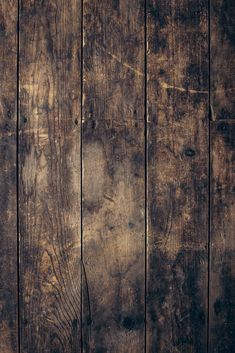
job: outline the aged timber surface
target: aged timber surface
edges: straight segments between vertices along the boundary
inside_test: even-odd
[[[218,119],[226,119],[235,118],[235,19],[235,0],[211,0],[211,25],[210,27],[211,39],[211,101],[213,104],[213,109]]]
[[[171,352],[190,353],[207,353],[207,273],[208,267],[207,256],[208,210],[208,49],[208,20],[207,1],[203,0],[158,1],[147,0],[148,80],[148,237],[147,252],[148,256],[147,339],[147,353],[167,353]]]
[[[226,121],[218,121],[213,125],[212,136],[212,196],[211,209],[212,217],[211,244],[211,262],[210,285],[210,353],[229,353],[233,352],[235,345],[235,232],[235,187],[234,183],[235,177],[235,120]]]
[[[84,0],[84,70],[83,123],[83,254],[90,296],[91,320],[84,315],[84,319],[90,327],[90,337],[85,338],[85,352],[108,353],[112,352],[125,353],[142,353],[144,349],[144,271],[145,233],[144,224],[145,220],[144,207],[144,13],[144,1],[137,0],[131,1],[90,1]]]
[[[231,0],[70,0],[1,0],[0,8],[0,353],[185,353],[233,353],[235,344],[235,122],[234,116],[235,60],[235,2]]]
[[[17,113],[16,114],[17,101],[17,2],[4,0],[0,2],[0,353],[14,353],[18,351],[17,312],[17,217],[16,174],[16,143],[17,129],[16,125]]]
[[[235,78],[235,2],[230,0],[211,0],[211,104],[213,108],[215,122],[212,122],[211,151],[211,251],[210,278],[210,316],[209,339],[209,353],[229,353],[234,351],[235,343],[235,182]]]
[[[19,205],[20,213],[20,288],[22,353],[67,353],[80,351],[80,276],[80,237],[80,117],[80,69],[81,65],[80,48],[81,9],[79,0],[65,1],[61,0],[33,1],[21,0],[20,5],[20,135],[19,143],[20,183]]]

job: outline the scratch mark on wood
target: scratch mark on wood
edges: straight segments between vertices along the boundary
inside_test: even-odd
[[[102,46],[97,44],[98,47],[100,48],[106,53],[119,63],[123,66],[132,71],[138,75],[142,77],[144,77],[144,73],[137,69],[133,67],[129,64],[125,62],[123,62],[123,60],[113,53],[112,53]]]
[[[174,85],[170,85],[165,82],[161,82],[161,84],[162,88],[167,89],[171,89],[192,94],[208,94],[208,90],[200,90],[188,89],[181,87],[176,86]]]

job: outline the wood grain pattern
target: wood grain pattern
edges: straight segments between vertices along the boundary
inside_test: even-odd
[[[85,338],[85,351],[97,353],[117,352],[121,353],[144,352],[144,279],[145,249],[144,168],[144,18],[144,2],[139,0],[129,1],[119,0],[90,1],[84,0],[84,63],[83,130],[83,251],[90,296],[91,318],[90,337]]]
[[[19,151],[20,173],[20,196],[19,200],[20,218],[20,257],[21,331],[22,353],[61,353],[80,352],[80,303],[81,279],[80,253],[81,249],[80,190],[80,123],[81,119],[80,104],[81,96],[80,92],[81,44],[80,38],[81,28],[81,9],[79,0],[50,0],[46,1],[22,0],[20,10],[20,132]]]
[[[211,216],[212,220],[211,233],[211,262],[210,285],[210,353],[228,353],[233,352],[235,344],[235,236],[235,196],[234,198],[235,187],[234,183],[235,177],[235,120],[219,121],[213,124],[212,137],[212,187]]]
[[[211,0],[211,24],[210,28],[211,38],[211,101],[214,112],[218,119],[228,119],[235,118],[235,23],[234,19],[235,15],[235,2],[232,0]]]
[[[208,19],[207,0],[181,0],[177,1],[147,0],[148,78],[148,238],[147,251],[148,255],[147,342],[147,353],[167,353],[171,352],[190,353],[207,353],[207,272],[208,268],[207,257],[208,227],[208,32]]]
[[[14,353],[18,351],[17,312],[17,304],[18,300],[17,287],[17,201],[16,190],[17,186],[16,153],[17,129],[17,113],[16,109],[17,105],[17,16],[18,10],[17,3],[13,1],[3,0],[0,4],[0,107],[0,353]]]
[[[235,5],[234,1],[226,0],[211,0],[211,104],[213,108],[215,122],[212,122],[211,151],[211,160],[212,166],[211,175],[211,253],[210,276],[210,301],[209,353],[229,353],[234,351],[235,341],[235,230],[235,187],[234,183],[235,177],[235,123],[234,119],[235,103],[235,24],[234,20],[235,10]]]
[[[235,344],[235,121],[234,117],[235,63],[235,2],[231,0],[25,0],[1,0],[0,5],[0,280],[0,353],[7,353],[198,353],[233,353]]]

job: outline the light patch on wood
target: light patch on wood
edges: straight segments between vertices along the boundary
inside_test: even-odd
[[[88,203],[97,204],[103,201],[104,190],[105,172],[106,165],[104,153],[102,145],[97,142],[86,144],[83,147],[83,156],[84,166],[83,170],[84,190],[84,201]]]
[[[10,327],[9,329],[8,321],[2,320],[0,324],[0,338],[1,336],[0,345],[0,349],[1,353],[10,353],[11,351],[10,346],[11,348],[11,339],[12,333]]]
[[[47,161],[44,154],[42,152],[39,159],[39,165],[37,171],[37,184],[39,189],[39,193],[40,192],[46,191],[45,190],[47,186],[47,172],[48,174],[47,165]]]
[[[31,147],[30,151],[27,155],[26,153],[25,157],[22,172],[22,179],[24,186],[24,190],[26,194],[26,195],[30,195],[33,191],[35,186],[36,177],[37,169],[37,165],[35,153],[36,153],[34,148],[32,147]]]

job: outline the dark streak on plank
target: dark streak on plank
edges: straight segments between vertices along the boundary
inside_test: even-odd
[[[214,125],[212,139],[212,162],[212,240],[211,263],[211,318],[210,327],[211,333],[210,352],[223,353],[227,353],[233,351],[235,343],[235,279],[234,265],[235,251],[234,228],[235,230],[235,200],[234,195],[235,187],[234,183],[235,171],[235,122],[227,120],[228,121],[217,121]]]
[[[17,15],[18,11],[17,2],[4,0],[0,4],[0,353],[14,353],[18,351],[18,327],[17,312],[18,308],[17,279],[17,210],[16,187],[17,182],[16,153],[17,128],[16,127],[17,115],[16,111],[17,103]]]
[[[80,301],[80,280],[81,276],[80,255],[81,238],[80,229],[80,119],[80,81],[81,53],[80,44],[81,16],[80,0],[61,0],[53,1],[21,0],[20,17],[20,127],[19,147],[20,181],[19,207],[20,211],[20,264],[21,328],[22,353],[57,353],[80,352]]]
[[[84,0],[84,44],[83,151],[83,236],[84,260],[90,293],[91,314],[92,322],[88,318],[87,326],[91,325],[90,342],[86,337],[85,352],[101,353],[117,352],[122,353],[142,353],[144,349],[144,260],[145,247],[144,230],[144,63],[144,1],[136,0],[130,2],[123,0],[88,1]]]
[[[235,19],[235,0],[211,0],[211,64],[211,102],[217,119],[228,119],[235,118]]]
[[[211,243],[212,241],[211,254],[210,294],[210,353],[230,353],[234,351],[235,343],[235,236],[235,182],[235,121],[219,121],[214,124],[212,134],[212,199],[211,204],[212,211]]]
[[[171,352],[190,353],[205,353],[207,346],[207,281],[208,197],[208,47],[208,13],[206,0],[180,0],[176,1],[148,0],[147,13],[148,51],[147,55],[148,65],[148,236],[147,251],[148,255],[147,340],[147,353],[167,353]]]
[[[211,0],[211,57],[211,104],[215,113],[215,122],[212,122],[211,149],[211,161],[212,165],[211,174],[211,236],[210,291],[209,353],[230,353],[234,351],[235,343],[235,194],[235,121],[234,119],[235,103],[235,23],[234,19],[235,13],[235,2],[232,0]]]

